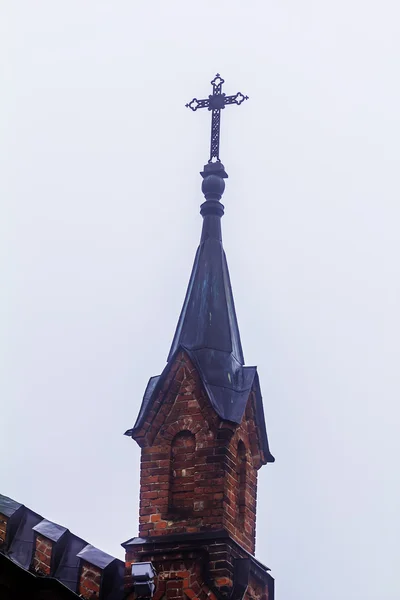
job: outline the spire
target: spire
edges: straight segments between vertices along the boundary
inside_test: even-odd
[[[224,213],[224,207],[220,201],[225,188],[225,180],[228,176],[219,156],[221,111],[229,104],[240,104],[249,97],[239,93],[228,97],[222,91],[223,80],[218,73],[212,82],[214,92],[206,99],[199,100],[195,98],[186,106],[195,111],[201,107],[212,111],[210,157],[201,174],[203,178],[202,191],[205,197],[200,212],[203,217],[203,224],[200,242],[195,258],[186,295],[164,371],[161,375],[151,378],[146,389],[139,414],[134,427],[125,433],[133,438],[145,422],[146,417],[157,395],[162,391],[180,349],[185,351],[195,366],[212,406],[221,419],[240,425],[250,396],[254,396],[256,419],[261,438],[265,462],[274,462],[274,457],[270,454],[265,423],[260,386],[256,367],[245,366],[226,257],[222,246],[221,219]]]
[[[201,206],[201,213],[204,219],[200,245],[197,252],[185,300],[169,355],[168,361],[180,345],[193,350],[203,348],[230,353],[239,364],[243,365],[244,361],[226,258],[222,247],[221,218],[224,213],[224,207],[220,202],[225,186],[224,179],[228,177],[219,156],[221,112],[226,105],[235,104],[239,105],[249,98],[240,93],[228,96],[222,92],[223,79],[218,73],[211,82],[214,92],[205,99],[194,99],[185,106],[194,111],[205,107],[212,113],[211,126],[210,157],[201,174],[203,178],[202,191],[206,200]]]
[[[244,361],[226,257],[222,245],[221,218],[225,212],[220,200],[224,191],[227,174],[221,162],[211,162],[204,166],[202,188],[205,198],[200,211],[203,217],[203,225],[200,243],[195,259],[184,303],[168,358],[169,361],[180,345],[190,350],[209,349],[231,354],[238,364],[243,365]]]

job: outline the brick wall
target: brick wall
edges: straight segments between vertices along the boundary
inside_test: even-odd
[[[130,587],[132,582],[130,576],[132,563],[142,561],[151,561],[157,573],[156,590],[153,600],[161,600],[165,596],[167,600],[182,600],[188,598],[192,600],[200,600],[230,598],[235,585],[235,561],[248,560],[248,554],[232,540],[227,537],[220,539],[216,535],[216,539],[200,542],[193,539],[179,542],[167,541],[163,543],[162,538],[158,538],[154,543],[150,542],[127,547],[126,560],[126,589]],[[245,600],[273,600],[273,593],[269,594],[273,581],[266,569],[261,567],[254,561],[248,580],[241,589],[239,596]]]
[[[223,511],[223,525],[231,534],[245,549],[254,554],[255,550],[257,491],[257,468],[251,451],[252,447],[250,439],[251,426],[254,418],[254,413],[252,404],[253,400],[251,397],[243,421],[236,430],[225,450],[225,491]]]
[[[249,584],[247,588],[245,596],[245,600],[270,600],[273,595],[273,582],[271,578],[267,587],[264,582],[253,575],[250,576]]]
[[[53,544],[50,540],[38,534],[36,535],[34,552],[33,563],[33,570],[39,574],[46,575],[50,575],[51,565],[52,550]]]
[[[254,398],[251,392],[243,422],[238,426],[221,420],[212,408],[203,386],[195,368],[185,353],[181,352],[177,357],[158,395],[150,409],[142,429],[134,437],[142,447],[139,531],[141,537],[155,536],[176,533],[192,533],[225,528],[248,552],[255,553],[255,525],[257,470],[262,464],[258,433],[254,413]]]
[[[82,561],[79,584],[79,594],[86,600],[90,600],[99,597],[100,588],[101,584],[102,572],[99,568],[86,562],[87,561]]]

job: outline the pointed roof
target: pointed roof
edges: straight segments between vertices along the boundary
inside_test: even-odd
[[[266,462],[275,461],[269,450],[260,386],[256,367],[245,366],[226,257],[222,246],[221,219],[224,213],[224,207],[220,202],[225,186],[226,172],[221,162],[207,164],[201,174],[203,178],[202,189],[206,200],[201,206],[203,221],[202,233],[183,306],[165,368],[162,375],[150,378],[136,423],[126,434],[132,436],[140,429],[153,402],[169,372],[179,350],[184,350],[195,365],[213,407],[219,416],[223,419],[239,424],[242,420],[251,390],[255,391],[256,417]]]
[[[220,221],[224,211],[223,205],[214,199],[209,199],[201,206],[201,213],[203,217],[203,228],[199,247],[197,251],[185,299],[169,354],[168,362],[180,345],[191,350],[206,349],[230,353],[239,365],[244,365],[244,359],[226,257],[222,244],[221,225]],[[212,163],[207,167],[213,167],[213,172],[218,174],[218,178],[224,185],[223,174],[226,174],[221,163]]]

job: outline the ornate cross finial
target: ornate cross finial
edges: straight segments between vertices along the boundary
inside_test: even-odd
[[[226,105],[233,104],[240,105],[243,101],[248,99],[248,97],[239,92],[237,94],[228,96],[222,92],[222,86],[224,81],[218,73],[215,78],[211,81],[213,88],[213,93],[206,99],[199,100],[195,98],[185,106],[194,111],[200,108],[208,108],[209,111],[212,111],[211,134],[210,153],[209,163],[214,162],[220,162],[219,154],[220,134],[221,109],[224,109]]]

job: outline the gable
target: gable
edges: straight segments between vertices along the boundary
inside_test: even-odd
[[[151,382],[152,392],[150,396],[145,394],[141,410],[141,418],[134,428],[125,433],[132,436],[141,447],[147,447],[165,441],[170,441],[175,434],[184,429],[197,433],[201,430],[205,432],[217,427],[218,416],[212,408],[207,394],[198,372],[187,353],[181,350],[176,356],[173,361],[158,379],[156,383]]]
[[[181,393],[189,395],[189,391],[180,392],[181,386],[187,386],[191,377],[196,391],[195,399],[201,399],[202,411],[207,406],[212,407],[213,413],[226,423],[230,422],[234,426],[242,423],[250,398],[253,404],[254,421],[257,426],[257,435],[263,456],[261,464],[275,461],[274,457],[270,454],[264,415],[262,399],[257,371],[255,367],[245,367],[239,364],[232,355],[207,349],[191,350],[179,348],[160,376],[151,378],[146,389],[137,420],[133,428],[126,431],[125,434],[135,439],[141,447],[151,444],[155,434],[154,428],[160,428],[171,408],[171,401]]]

